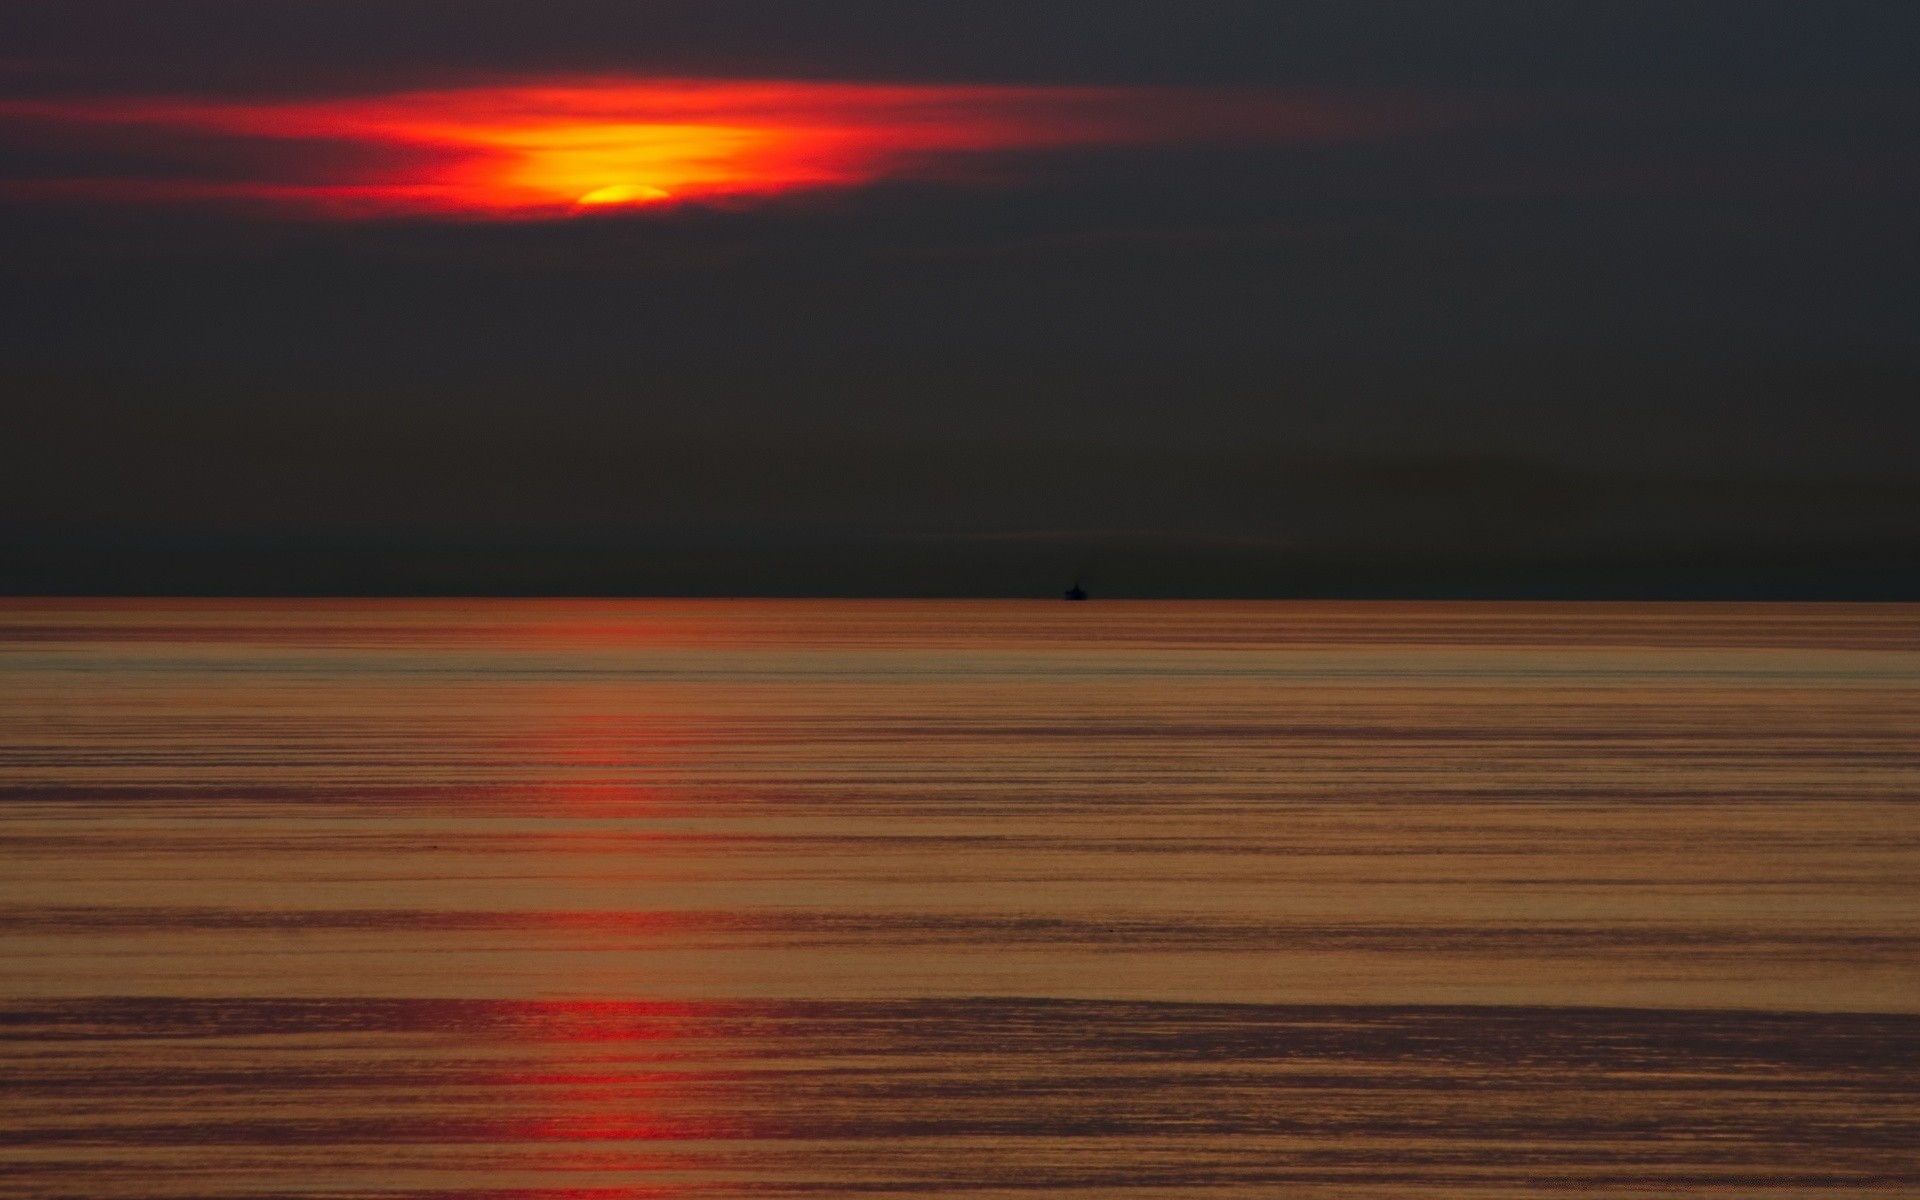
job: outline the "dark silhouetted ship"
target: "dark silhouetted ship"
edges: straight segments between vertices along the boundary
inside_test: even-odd
[[[1064,598],[1069,601],[1084,601],[1088,599],[1088,594],[1077,580],[1064,594]]]

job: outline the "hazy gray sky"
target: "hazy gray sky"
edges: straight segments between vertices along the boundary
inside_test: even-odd
[[[1107,593],[1916,594],[1920,522],[1915,204],[1920,198],[1911,4],[1110,2],[940,3],[411,0],[0,0],[0,275],[3,279],[0,590],[590,590],[1047,593],[1082,572]],[[130,107],[357,115],[400,94],[651,85],[661,78],[958,89],[1092,87],[1126,97],[1124,135],[1033,138],[891,160],[832,185],[528,219],[419,210],[338,215],[258,200],[355,178],[410,184],[425,158],[354,134],[100,117]]]

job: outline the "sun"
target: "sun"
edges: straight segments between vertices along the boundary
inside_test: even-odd
[[[582,207],[627,206],[650,204],[672,199],[672,194],[664,189],[644,184],[615,184],[598,188],[579,196],[575,203]]]

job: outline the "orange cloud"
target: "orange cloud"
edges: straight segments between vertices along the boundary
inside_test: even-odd
[[[897,85],[773,81],[649,80],[600,78],[314,100],[220,101],[155,98],[0,102],[0,119],[63,131],[68,144],[136,139],[146,160],[174,145],[202,172],[36,180],[12,186],[11,192],[126,201],[255,200],[335,216],[432,215],[538,219],[596,210],[768,197],[803,189],[851,187],[891,178],[955,173],[980,152],[1207,138],[1300,142],[1350,139],[1422,123],[1403,108],[1338,99],[1212,90]]]

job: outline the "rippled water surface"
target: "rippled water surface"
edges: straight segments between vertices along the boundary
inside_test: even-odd
[[[4,601],[0,620],[0,1196],[841,1196],[1411,1197],[1920,1196],[1920,608],[1889,606],[1618,606],[667,601],[197,602]]]

